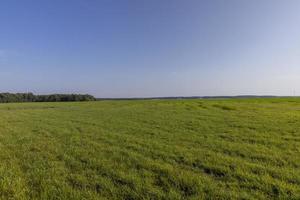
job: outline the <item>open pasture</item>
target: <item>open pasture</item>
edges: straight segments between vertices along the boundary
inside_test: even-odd
[[[7,199],[173,199],[300,199],[300,98],[270,98],[264,99],[148,100],[83,102],[61,103],[20,103],[0,105],[0,199]]]

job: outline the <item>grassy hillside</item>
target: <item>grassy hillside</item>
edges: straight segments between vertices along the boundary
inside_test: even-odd
[[[289,99],[247,99],[215,100],[152,100],[130,101],[110,101],[71,103],[34,103],[0,104],[0,199],[7,199],[205,199],[300,199],[300,99]]]

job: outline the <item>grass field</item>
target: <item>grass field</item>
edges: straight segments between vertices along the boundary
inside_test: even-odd
[[[61,103],[25,103],[0,105],[0,199],[7,199],[173,199],[300,199],[300,98],[275,98],[269,99],[192,100],[146,100]]]

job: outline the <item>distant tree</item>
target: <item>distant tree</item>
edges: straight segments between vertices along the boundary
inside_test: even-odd
[[[41,95],[35,95],[32,93],[0,93],[0,103],[19,102],[49,102],[76,101],[94,101],[97,99],[91,95],[85,94],[61,94]]]

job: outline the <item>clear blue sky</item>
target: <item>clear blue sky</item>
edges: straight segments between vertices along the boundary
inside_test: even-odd
[[[293,95],[293,91],[300,96],[300,1],[295,0],[102,0],[4,0],[0,4],[0,91],[46,93],[90,93],[98,97],[133,97],[209,95],[232,95],[255,94]]]

